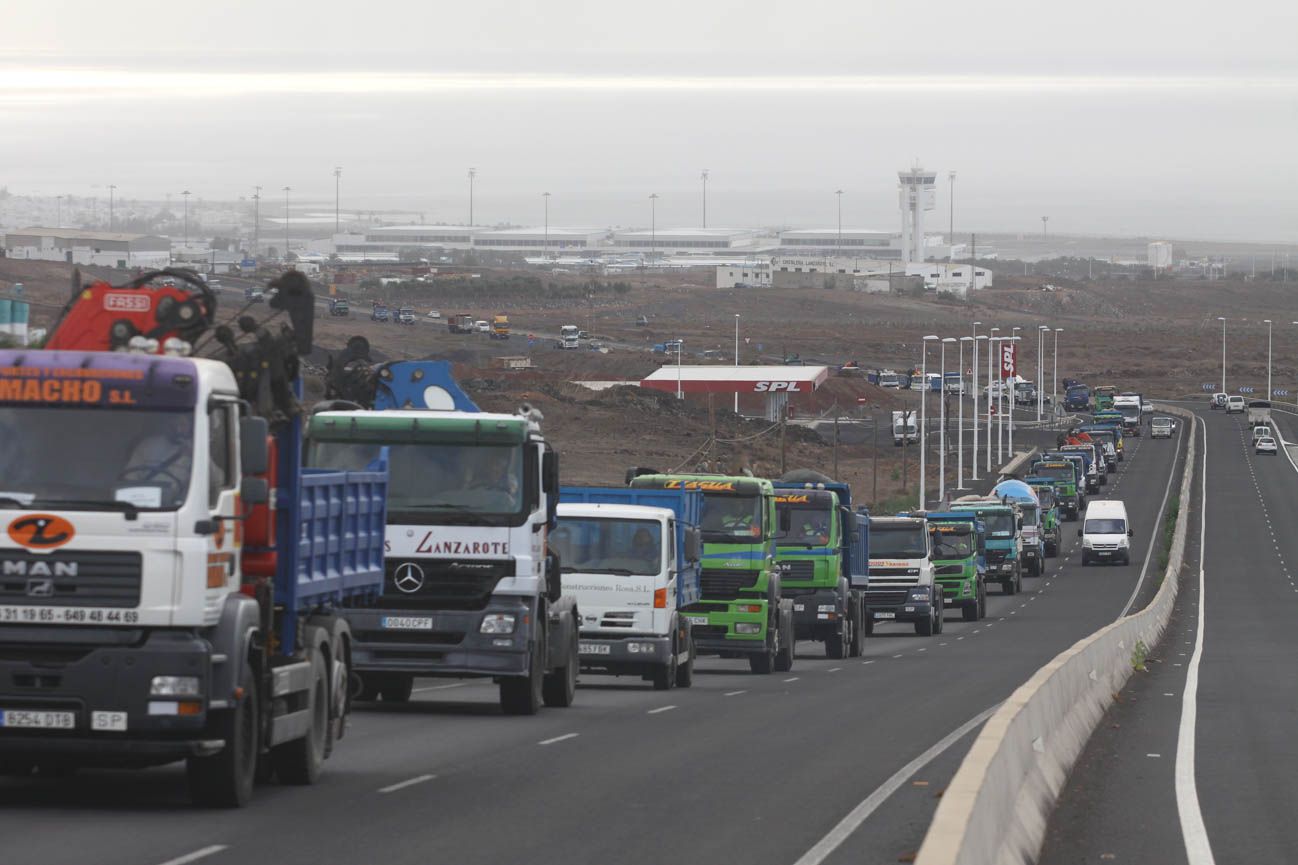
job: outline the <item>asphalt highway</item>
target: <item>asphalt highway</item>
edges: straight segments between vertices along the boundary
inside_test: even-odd
[[[263,786],[250,807],[237,811],[202,811],[188,806],[182,769],[172,766],[135,773],[85,770],[70,778],[0,779],[0,827],[5,865],[180,865],[184,863],[477,863],[708,863],[739,860],[748,865],[894,863],[918,849],[939,797],[988,712],[1059,651],[1118,616],[1152,589],[1145,560],[1182,441],[1136,439],[1103,494],[1126,501],[1136,534],[1131,565],[1080,568],[1077,523],[1064,523],[1065,552],[1018,596],[989,595],[989,618],[973,624],[950,612],[942,635],[918,638],[908,626],[880,625],[861,659],[826,660],[818,644],[804,643],[791,673],[751,675],[744,661],[702,659],[692,689],[656,692],[637,680],[584,675],[575,705],[529,718],[500,715],[494,686],[478,681],[420,680],[411,704],[362,706],[315,787]]]
[[[1298,509],[1298,473],[1285,455],[1255,455],[1244,417],[1196,407],[1206,436],[1206,509],[1192,511],[1191,538],[1197,542],[1202,528],[1202,594],[1197,559],[1186,568],[1172,624],[1144,674],[1135,674],[1089,744],[1065,789],[1050,825],[1042,863],[1115,862],[1202,865],[1209,863],[1292,862],[1298,850],[1298,824],[1293,817],[1298,795],[1298,677],[1292,672],[1298,641],[1291,619],[1298,608],[1298,540],[1291,531],[1293,513]],[[1273,411],[1283,438],[1298,442],[1298,418]]]

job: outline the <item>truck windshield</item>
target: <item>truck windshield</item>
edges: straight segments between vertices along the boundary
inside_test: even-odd
[[[1124,520],[1120,519],[1086,519],[1084,525],[1084,534],[1126,534],[1126,525]]]
[[[1042,508],[1047,510],[1055,506],[1054,490],[1049,487],[1038,485],[1034,485],[1034,489],[1037,493]]]
[[[701,523],[701,530],[704,540],[724,542],[738,538],[748,540],[761,537],[763,531],[762,510],[762,499],[758,496],[745,496],[705,493]]]
[[[312,442],[310,466],[350,470],[365,470],[379,460],[381,447],[389,448],[388,523],[510,525],[526,514],[527,504],[535,499],[536,494],[525,482],[523,449],[519,446],[452,445],[425,443],[390,444],[319,441]]]
[[[1037,526],[1039,523],[1039,512],[1037,507],[1032,505],[1020,505],[1024,526]]]
[[[963,559],[968,558],[976,549],[976,540],[972,530],[966,527],[935,528],[931,530],[934,547],[933,557],[938,560]]]
[[[1117,408],[1119,409],[1125,420],[1139,420],[1141,411],[1139,406],[1133,405],[1124,405]]]
[[[988,537],[1004,538],[1013,536],[1015,528],[1013,515],[1009,513],[983,513],[982,517],[985,523]]]
[[[781,546],[822,545],[828,543],[833,515],[828,506],[821,506],[814,503],[789,503],[776,500],[777,512],[780,516],[779,522],[782,527],[777,529],[776,540]],[[784,514],[788,514],[787,527],[783,527],[786,522]]]
[[[1070,483],[1075,480],[1075,473],[1073,467],[1068,465],[1049,466],[1038,464],[1033,470],[1035,474],[1044,477],[1066,481]]]
[[[558,555],[562,573],[596,573],[626,576],[652,576],[662,572],[662,532],[660,523],[654,521],[605,518],[560,517],[557,528],[549,535],[550,548]]]
[[[869,543],[869,554],[871,558],[899,558],[906,559],[927,557],[929,553],[923,528],[916,526],[897,526],[893,527],[871,526]]]
[[[193,465],[194,416],[184,411],[118,410],[0,406],[0,505],[51,509],[112,510],[130,506],[141,509],[176,510],[186,501]],[[77,459],[92,453],[92,459]]]

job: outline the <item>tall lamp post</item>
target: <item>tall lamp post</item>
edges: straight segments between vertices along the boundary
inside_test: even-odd
[[[959,363],[960,378],[958,422],[957,490],[962,491],[968,489],[964,484],[964,429],[963,425],[964,417],[963,405],[964,399],[964,355],[965,343],[972,343],[976,349],[976,339],[971,336],[961,336],[960,340]],[[975,410],[975,431],[977,426]],[[974,462],[976,466],[976,451]],[[976,370],[976,361],[974,366]]]
[[[1014,414],[1016,402],[1016,380],[1018,376],[1018,343],[1021,338],[1017,333],[1022,327],[1013,327],[1014,334],[1011,339],[1015,354],[1015,371],[1010,381],[1008,412],[1009,418],[1008,425],[1007,458],[1013,459],[1014,423]]]
[[[184,236],[183,244],[187,247],[188,243],[188,202],[189,198],[192,193],[188,190],[184,190],[181,194],[184,202]]]
[[[842,212],[841,205],[843,190],[838,188],[835,192],[837,200],[837,217],[836,256],[842,258]]]
[[[703,169],[701,173],[702,191],[702,228],[707,228],[707,184],[709,177],[709,169]]]
[[[928,344],[932,341],[938,341],[939,337],[935,335],[927,335],[923,337],[921,373],[921,416],[920,421],[921,427],[920,448],[919,487],[919,502],[918,507],[922,509],[926,508],[926,492],[925,488],[926,476],[927,425],[926,420],[926,399],[929,388],[926,369]]]
[[[1222,324],[1222,393],[1226,394],[1226,324],[1227,318],[1218,316],[1218,319]]]
[[[677,396],[678,400],[683,399],[682,372],[682,364],[683,338],[677,338],[677,353],[678,381]]]
[[[474,183],[476,176],[476,168],[470,167],[467,174],[468,178],[469,192],[469,225],[471,228],[474,224]]]
[[[740,313],[734,314],[735,322],[734,363],[735,367],[739,367],[739,337]],[[738,413],[738,389],[734,396],[734,411],[737,416]]]
[[[543,259],[548,258],[548,205],[551,194],[547,191],[542,194],[544,202],[544,224],[543,247]]]
[[[949,211],[948,257],[949,263],[953,263],[954,249],[954,185],[956,178],[956,171],[949,171],[948,175],[949,181]],[[976,284],[972,287],[976,288]]]
[[[1051,329],[1046,325],[1040,325],[1038,328],[1038,370],[1037,393],[1038,397],[1037,404],[1037,423],[1040,424],[1042,419],[1044,400],[1043,375],[1043,363],[1044,335]]]
[[[1056,328],[1054,331],[1054,347],[1052,393],[1052,410],[1058,412],[1058,407],[1057,388],[1059,379],[1058,376],[1058,342],[1059,334],[1063,332],[1063,328]]]
[[[978,480],[977,471],[978,437],[979,416],[978,407],[979,403],[978,384],[978,340],[987,338],[985,336],[981,337],[977,334],[977,327],[982,324],[976,320],[973,324],[973,349],[971,366],[972,370],[972,377],[973,405],[972,409],[973,431],[971,473],[971,480]]]
[[[110,232],[115,231],[114,204],[114,197],[115,189],[117,188],[115,184],[109,184],[110,198],[109,206],[110,214],[110,223],[109,228]]]
[[[286,185],[283,190],[285,197],[285,248],[282,261],[288,262],[290,236],[289,196],[292,187]]]
[[[943,506],[945,502],[945,459],[947,450],[946,437],[946,399],[947,395],[945,373],[945,352],[948,343],[956,343],[957,339],[950,337],[941,339],[940,364],[940,371],[939,411],[940,417],[939,444],[939,506]]]
[[[1000,329],[992,326],[988,339],[987,368],[987,379],[989,391],[988,402],[986,442],[986,470],[989,476],[992,470],[992,434],[994,411],[993,393],[999,395],[1000,387],[993,385],[993,366],[999,340],[997,333]]]
[[[1272,320],[1263,320],[1268,326],[1268,352],[1267,375],[1267,391],[1266,400],[1272,399]]]
[[[653,193],[649,197],[651,204],[651,261],[656,259],[656,202],[659,197],[657,193]]]
[[[338,234],[340,230],[340,180],[342,171],[341,167],[335,167],[334,171],[335,183],[335,234]]]

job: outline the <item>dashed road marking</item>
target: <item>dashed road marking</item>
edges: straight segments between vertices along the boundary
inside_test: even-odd
[[[674,710],[678,708],[676,705],[666,705],[646,711],[650,715],[662,713]]]
[[[378,793],[383,794],[387,794],[435,779],[436,776],[431,774],[424,774],[378,789]]]
[[[541,741],[537,745],[547,746],[550,745],[577,737],[579,733],[569,733]]]

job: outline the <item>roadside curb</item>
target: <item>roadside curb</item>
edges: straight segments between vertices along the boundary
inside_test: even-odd
[[[1178,576],[1184,560],[1196,449],[1193,412],[1163,404],[1160,410],[1179,416],[1191,429],[1179,495],[1182,503],[1176,520],[1168,565],[1161,585],[1148,607],[1111,623],[1057,655],[1008,698],[984,726],[943,795],[915,862],[919,865],[1022,865],[1035,861],[1043,843],[1047,821],[1069,771],[1111,702],[1133,672],[1133,656],[1154,647],[1165,629],[1178,592]]]

